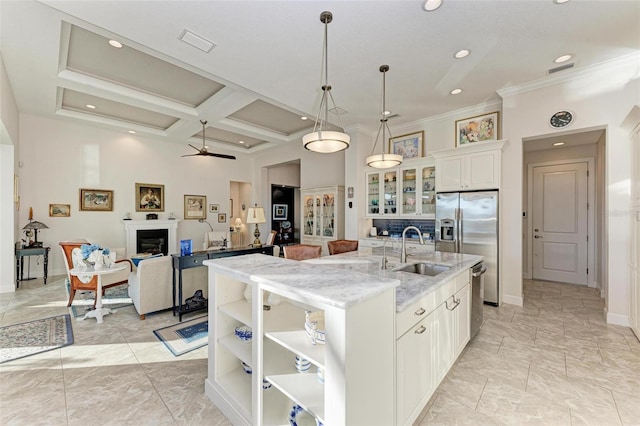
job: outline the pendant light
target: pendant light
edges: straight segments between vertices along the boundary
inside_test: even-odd
[[[383,75],[383,84],[382,109],[380,123],[381,123],[373,146],[370,154],[366,160],[367,165],[374,168],[384,169],[400,165],[403,159],[402,155],[389,153],[385,155],[385,151],[384,147],[386,139],[386,132],[388,132],[391,139],[391,133],[388,126],[388,121],[386,113],[386,72],[390,70],[388,65],[383,65],[378,69]],[[375,149],[381,132],[382,134],[382,140],[381,147],[382,154],[374,154]]]
[[[333,97],[331,93],[331,87],[328,82],[328,33],[327,29],[328,25],[332,20],[332,12],[325,11],[320,14],[320,20],[324,25],[325,29],[324,38],[323,55],[324,75],[325,79],[322,88],[323,92],[319,108],[314,127],[312,132],[303,136],[303,146],[308,150],[320,153],[331,153],[341,151],[349,147],[350,141],[350,137],[346,133],[338,131],[327,130],[329,106],[329,99],[333,105],[332,111],[337,111]],[[339,114],[337,114],[342,129],[344,128]]]

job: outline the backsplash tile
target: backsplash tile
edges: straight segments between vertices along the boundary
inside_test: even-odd
[[[429,233],[430,239],[434,239],[435,229],[435,220],[425,220],[403,219],[373,219],[373,226],[377,228],[378,235],[382,235],[383,230],[387,230],[390,236],[401,237],[403,230],[408,226],[413,225],[420,229],[423,234]],[[417,234],[412,229],[406,233],[408,237],[416,238]]]

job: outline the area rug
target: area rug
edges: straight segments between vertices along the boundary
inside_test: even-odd
[[[134,304],[128,294],[128,284],[123,284],[117,286],[111,287],[105,290],[105,294],[102,299],[103,307],[114,309],[122,308]],[[89,291],[77,290],[72,305],[68,308],[73,318],[83,317],[86,313],[92,309],[95,297],[95,292]],[[65,284],[67,299],[68,301],[69,293],[69,284],[68,280],[65,280]]]
[[[191,320],[182,322],[174,325],[155,330],[154,333],[159,340],[163,342],[168,349],[176,356],[179,356],[204,346],[208,344],[208,316],[202,316]]]
[[[73,344],[73,333],[71,325],[71,319],[69,313],[57,316],[17,324],[0,327],[0,363],[6,362],[59,348]]]

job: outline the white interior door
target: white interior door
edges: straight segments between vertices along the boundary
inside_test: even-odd
[[[588,163],[571,163],[556,165],[535,167],[533,171],[533,278],[538,279],[587,285],[588,251]]]

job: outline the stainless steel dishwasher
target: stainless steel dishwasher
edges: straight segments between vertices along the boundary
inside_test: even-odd
[[[484,296],[484,279],[483,275],[488,270],[483,261],[473,266],[471,270],[471,292],[472,290],[471,301],[472,305],[471,312],[471,325],[470,327],[471,339],[473,339],[481,327],[483,322]]]

